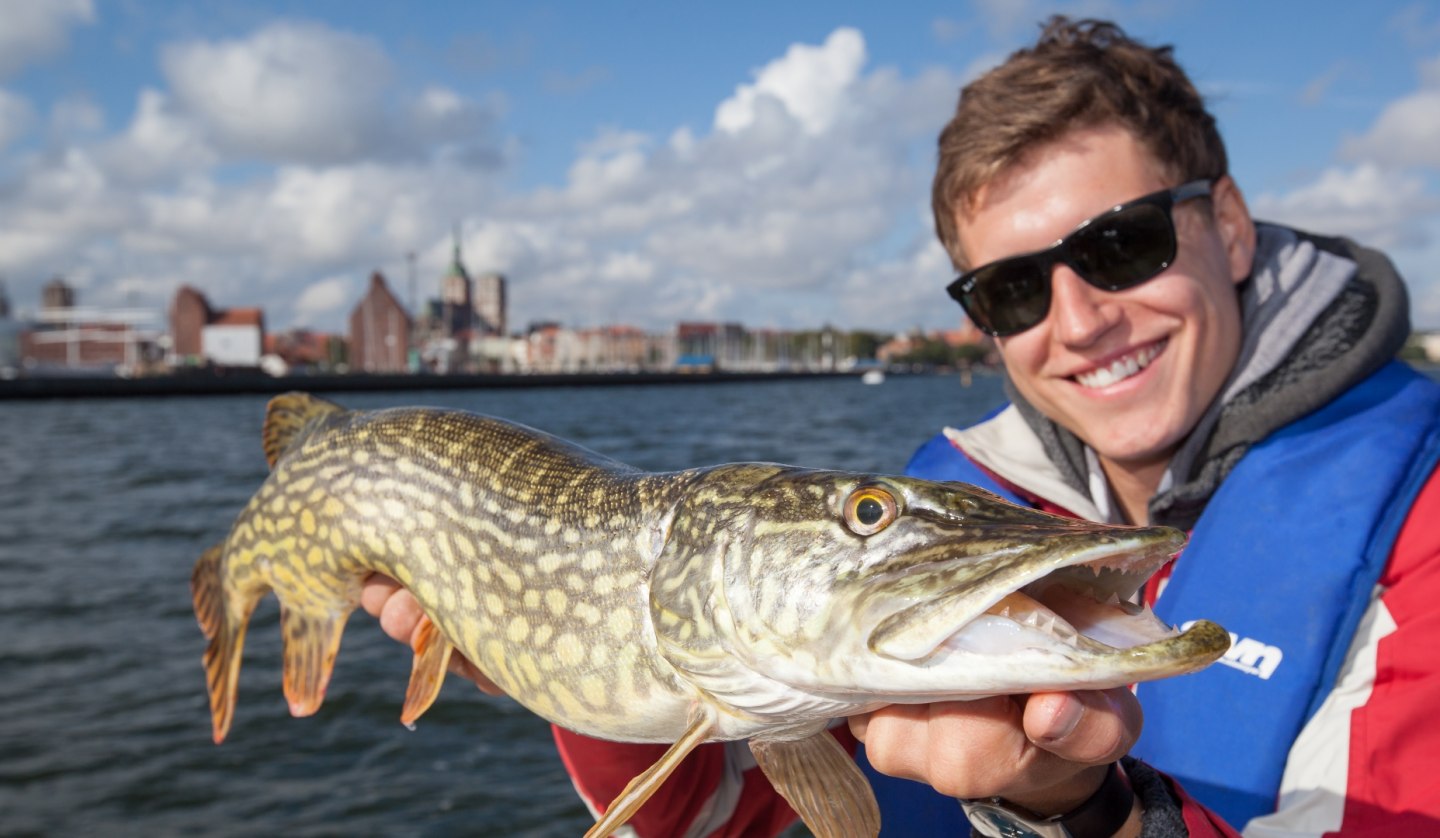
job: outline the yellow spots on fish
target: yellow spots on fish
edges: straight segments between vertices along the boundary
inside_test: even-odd
[[[316,520],[314,515],[308,508],[300,511],[300,527],[302,532],[309,536],[314,536],[317,530]]]
[[[588,704],[598,707],[606,706],[607,701],[607,693],[606,686],[603,680],[596,676],[589,676],[582,679],[580,683],[581,696]]]
[[[594,549],[585,551],[581,560],[581,569],[591,573],[601,570],[606,564],[605,556],[601,551]]]
[[[539,557],[534,566],[540,573],[547,574],[552,574],[564,567],[566,563],[564,557],[555,553],[545,553]]]
[[[372,458],[368,450],[361,448],[353,451],[351,456],[354,463],[359,466],[367,466]]]
[[[562,526],[561,520],[557,517],[553,517],[546,521],[543,530],[546,536],[554,536],[559,532]]]
[[[285,510],[285,499],[283,495],[278,495],[269,503],[269,510],[272,514],[277,515],[283,514]]]
[[[421,528],[428,530],[435,530],[437,527],[437,520],[435,515],[427,509],[420,509],[415,515],[415,519]]]
[[[518,644],[524,642],[530,633],[530,626],[528,620],[522,615],[517,615],[511,619],[506,628],[506,638],[512,643]]]
[[[614,578],[607,574],[596,576],[593,582],[592,590],[595,594],[602,597],[607,596],[611,593],[614,587]]]
[[[338,551],[343,550],[345,545],[345,540],[340,528],[338,527],[330,530],[329,539],[331,546]]]
[[[406,555],[406,549],[404,543],[398,533],[392,531],[386,533],[384,537],[385,543],[390,555],[395,558],[399,558]]]
[[[577,573],[569,573],[564,578],[564,583],[567,588],[576,592],[586,592],[589,588],[589,583],[586,578]]]
[[[385,541],[381,536],[372,529],[367,529],[364,534],[364,539],[365,545],[371,555],[377,557],[383,557],[387,555],[387,549]]]
[[[537,648],[543,647],[549,642],[554,630],[552,624],[548,623],[542,623],[535,628],[532,637],[532,641]]]
[[[334,497],[327,497],[321,506],[321,514],[326,517],[332,519],[338,519],[345,510],[344,504]]]
[[[572,667],[578,665],[585,659],[586,651],[585,646],[575,634],[569,632],[565,632],[556,637],[553,647],[555,655],[562,664]]]
[[[281,518],[273,520],[275,531],[284,532],[292,530],[294,526],[295,520],[292,516],[288,516]]]
[[[382,506],[387,517],[396,522],[404,522],[408,520],[407,507],[403,502],[396,498],[390,497],[386,497],[382,502]]]
[[[506,611],[503,599],[497,594],[493,592],[487,592],[483,597],[483,603],[486,611],[496,617],[502,616]]]
[[[468,537],[461,535],[454,540],[453,544],[457,552],[464,561],[469,562],[473,562],[478,557],[474,545]],[[447,539],[447,543],[452,543]]]
[[[392,575],[396,578],[403,584],[408,587],[414,586],[414,577],[409,568],[402,564],[396,566]]]
[[[606,627],[612,636],[618,638],[628,638],[634,630],[635,626],[634,617],[629,610],[621,608],[610,612],[606,621]]]
[[[539,607],[541,599],[541,591],[532,588],[525,591],[522,598],[524,608],[529,611],[534,611]]]
[[[565,592],[559,589],[552,588],[546,591],[544,596],[546,608],[555,616],[564,616],[567,608],[569,599]]]
[[[539,667],[533,655],[525,651],[516,651],[512,650],[511,654],[514,659],[514,664],[524,680],[532,689],[540,686],[543,682],[543,677]]]
[[[593,626],[599,623],[602,618],[602,614],[598,608],[588,602],[580,602],[575,605],[572,613],[586,623]]]
[[[506,588],[513,592],[517,593],[522,590],[523,584],[520,575],[506,565],[497,565],[494,570]]]
[[[325,563],[327,558],[324,550],[318,546],[312,546],[308,552],[306,559],[308,565],[312,567],[319,567]]]

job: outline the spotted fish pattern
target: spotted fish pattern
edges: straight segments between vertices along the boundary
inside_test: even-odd
[[[1183,544],[1183,535],[1164,528],[1120,530],[1016,508],[971,486],[744,462],[668,473],[640,471],[538,430],[491,417],[426,407],[353,412],[307,394],[290,393],[270,401],[262,443],[272,473],[237,517],[225,541],[202,554],[190,579],[196,615],[209,642],[204,655],[215,742],[223,741],[232,724],[245,629],[256,604],[272,590],[280,601],[286,697],[293,715],[314,714],[323,701],[343,630],[368,573],[384,573],[407,587],[424,611],[401,719],[412,722],[435,700],[450,656],[457,650],[530,711],[571,730],[612,740],[675,743],[668,753],[611,804],[590,835],[606,835],[625,822],[693,747],[704,741],[746,738],[767,776],[819,836],[874,836],[880,821],[868,783],[825,728],[829,720],[895,701],[923,701],[1049,686],[1122,684],[1199,668],[1223,652],[1229,636],[1204,620],[1179,637],[1163,630],[1124,651],[1068,636],[1075,648],[1037,676],[1033,665],[981,673],[946,638],[1005,598],[1007,615],[1035,604],[1014,591],[1054,569],[1089,561],[1093,586],[1152,569]]]

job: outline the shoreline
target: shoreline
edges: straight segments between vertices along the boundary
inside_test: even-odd
[[[43,377],[0,380],[0,401],[14,400],[246,395],[272,395],[294,390],[321,393],[467,389],[494,389],[720,383],[799,380],[813,378],[860,377],[861,371],[811,371],[755,372],[712,371],[708,372],[659,372],[417,375],[409,374],[339,374],[270,376],[258,373],[161,376],[134,378],[80,377]]]

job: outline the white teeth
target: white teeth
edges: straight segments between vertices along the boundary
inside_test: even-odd
[[[1077,375],[1076,379],[1084,387],[1095,389],[1106,387],[1130,377],[1147,367],[1160,353],[1165,346],[1163,341],[1144,348],[1135,353],[1120,358],[1105,367]]]

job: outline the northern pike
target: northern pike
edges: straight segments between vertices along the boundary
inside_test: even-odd
[[[529,710],[564,728],[611,740],[675,744],[612,803],[588,835],[607,835],[624,823],[694,747],[706,741],[747,739],[762,770],[817,836],[874,836],[879,813],[866,779],[826,728],[831,720],[895,703],[921,703],[1043,690],[1108,688],[1197,670],[1216,660],[1231,644],[1227,632],[1206,620],[1178,633],[1129,600],[1152,572],[1180,550],[1186,537],[1172,528],[1106,526],[1021,508],[971,485],[762,463],[737,463],[663,473],[644,472],[532,428],[466,412],[415,408],[357,411],[293,392],[269,402],[262,441],[272,471],[220,544],[205,552],[191,575],[196,615],[209,643],[204,656],[216,743],[231,727],[244,634],[256,602],[273,589],[280,602],[284,690],[292,715],[311,715],[321,705],[344,626],[369,572],[386,573],[414,593],[424,612],[401,720],[411,723],[433,702],[456,649]]]

